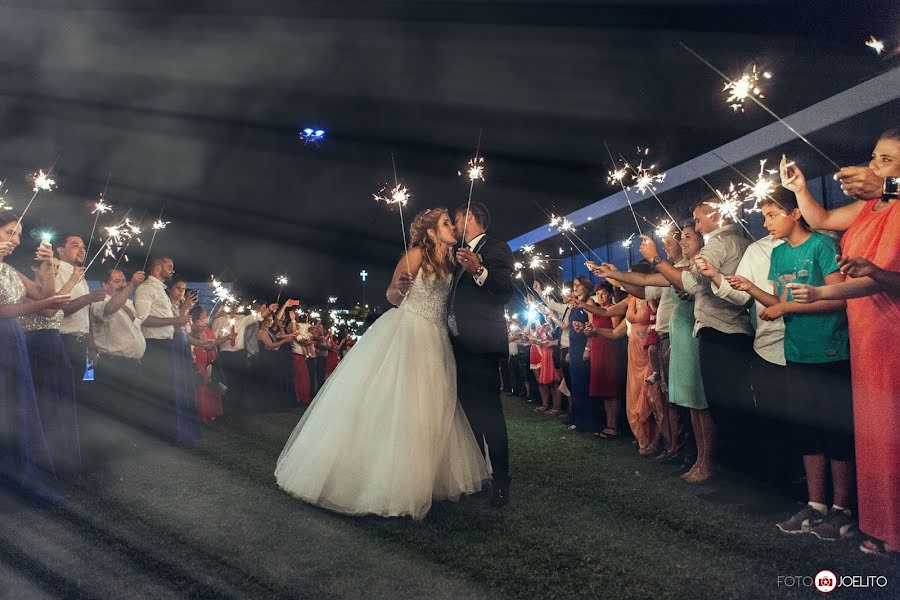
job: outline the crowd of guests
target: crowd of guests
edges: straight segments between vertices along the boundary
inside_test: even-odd
[[[797,165],[781,163],[782,190],[759,202],[768,236],[755,241],[718,209],[716,196],[699,200],[690,217],[663,240],[663,258],[652,238],[642,235],[643,261],[622,272],[611,264],[586,263],[600,285],[583,275],[566,284],[562,301],[555,301],[534,283],[544,321],[512,326],[505,388],[520,390],[539,404],[538,412],[567,417],[570,427],[608,439],[620,437],[621,410],[641,456],[671,461],[681,454],[686,431],[691,431],[697,457],[681,479],[692,485],[714,478],[721,460],[761,462],[764,455],[780,457],[773,468],[783,467],[791,455],[801,456],[808,494],[805,508],[776,525],[782,532],[834,540],[866,532],[861,550],[882,555],[900,550],[900,377],[893,324],[900,321],[900,213],[896,196],[882,195],[885,179],[900,177],[900,129],[891,129],[877,141],[869,167],[847,167],[836,174],[853,203],[825,210],[811,194]],[[0,477],[38,499],[59,499],[83,469],[80,407],[87,407],[178,445],[193,446],[201,440],[201,424],[219,416],[309,404],[356,338],[301,310],[297,300],[245,307],[227,300],[209,314],[166,256],[151,259],[149,273],[108,269],[99,288],[91,292],[84,278],[85,244],[79,235],[60,236],[55,248],[43,242],[18,270],[7,261],[20,245],[22,228],[17,215],[6,209],[0,215]],[[94,368],[94,382],[84,381],[89,358]]]
[[[131,447],[142,434],[188,448],[202,441],[202,424],[223,415],[307,406],[355,340],[346,327],[336,328],[325,318],[302,311],[298,300],[241,307],[235,300],[218,305],[211,317],[183,278],[175,276],[173,259],[159,256],[149,261],[149,272],[136,271],[129,276],[120,267],[105,270],[99,287],[92,292],[84,278],[85,245],[81,235],[61,235],[54,247],[45,241],[15,269],[7,259],[20,247],[22,228],[18,214],[0,210],[0,479],[32,498],[54,502],[66,494],[85,469],[92,469],[123,449],[108,447],[111,436],[86,422],[119,423]]]
[[[778,476],[800,461],[808,494],[803,509],[776,524],[786,534],[809,534],[826,541],[867,534],[859,549],[876,555],[900,551],[900,383],[896,337],[892,325],[900,320],[900,208],[889,178],[900,177],[900,129],[891,129],[879,137],[868,167],[847,167],[835,174],[851,203],[826,211],[810,193],[801,169],[783,160],[780,170],[782,189],[758,202],[769,235],[757,241],[749,238],[743,225],[718,212],[718,197],[703,198],[693,205],[691,217],[664,239],[662,257],[653,238],[643,235],[640,251],[644,259],[624,273],[611,264],[586,263],[590,272],[604,281],[595,287],[586,275],[564,284],[562,303],[553,300],[536,281],[534,285],[543,319],[510,325],[510,358],[504,385],[535,401],[541,414],[567,416],[571,427],[608,439],[620,436],[620,408],[641,456],[671,461],[681,453],[686,431],[692,432],[697,458],[681,478],[689,484],[703,483],[716,475],[721,460]]]

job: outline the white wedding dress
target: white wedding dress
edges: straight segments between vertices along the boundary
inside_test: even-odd
[[[278,485],[295,497],[331,510],[352,515],[373,514],[388,517],[409,515],[418,520],[424,518],[434,500],[453,499],[479,491],[489,477],[487,467],[456,395],[456,368],[446,326],[447,299],[451,278],[424,279],[420,270],[409,293],[399,308],[388,311],[368,329],[331,375],[297,425],[278,459],[275,474]]]

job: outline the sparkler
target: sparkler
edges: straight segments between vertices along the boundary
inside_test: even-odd
[[[338,299],[338,297],[330,296],[327,300],[329,304],[333,304],[337,303]]]
[[[158,231],[166,228],[166,226],[171,222],[167,221],[162,221],[162,216],[164,208],[161,208],[159,217],[152,225],[152,229],[153,231],[144,264],[141,271],[146,271],[147,264],[151,255],[153,244]]]
[[[581,243],[588,252],[599,258],[591,247],[576,233],[574,224],[567,217],[561,217],[548,213],[542,206],[532,199],[532,202],[543,212],[550,217],[549,226],[551,230],[554,228],[565,237],[576,251],[588,262],[588,258],[571,239],[568,234],[570,234]],[[534,248],[532,246],[523,246],[521,249],[529,251]],[[559,253],[562,254],[562,248]]]
[[[40,168],[38,173],[33,174],[33,194],[19,218],[18,224],[22,223],[26,214],[40,191],[51,191],[56,185],[56,181],[50,177],[59,157],[57,158],[46,174]]]
[[[664,219],[656,228],[655,233],[658,238],[664,240],[672,235],[672,231],[675,226],[675,222],[670,219]]]
[[[90,214],[95,214],[95,217],[89,239],[85,254],[88,255],[90,250],[100,215],[108,212],[112,212],[112,207],[104,202],[104,198],[106,193],[111,176],[111,172],[110,171],[103,191]]]
[[[626,187],[624,183],[624,178],[627,174],[627,170],[623,168],[616,169],[615,165],[615,161],[608,145],[604,139],[604,146],[608,153],[610,159],[613,165],[613,169],[609,172],[608,179],[610,183],[618,182],[624,194],[637,228],[639,234],[642,234],[640,226]]]
[[[668,209],[656,193],[656,188],[655,184],[663,182],[666,177],[666,173],[655,173],[656,166],[655,163],[646,168],[642,158],[637,167],[633,167],[620,156],[620,158],[625,166],[632,171],[634,187],[644,195],[649,192],[665,212],[674,225],[680,233],[681,229]],[[638,147],[638,155],[649,156],[649,148],[642,149]]]
[[[755,63],[750,72],[742,75],[739,79],[727,82],[722,90],[729,93],[726,101],[735,112],[744,112],[744,101],[752,95],[761,98],[765,97],[762,90],[759,86],[760,75],[765,79],[770,79],[772,74],[766,71],[760,74]]]
[[[778,189],[778,184],[774,181],[766,176],[766,174],[775,174],[779,170],[765,170],[766,158],[760,161],[760,169],[756,180],[751,182],[742,184],[740,189],[746,193],[746,201],[753,201],[753,207],[747,210],[754,212],[760,212],[758,206],[760,201],[767,198]],[[793,166],[793,161],[786,166]]]
[[[5,179],[0,182],[0,210],[10,210],[12,209],[11,205],[7,204],[2,194],[4,193],[3,186],[5,183]]]
[[[839,170],[840,166],[807,138],[773,111],[754,94],[751,94],[746,97],[765,110],[768,114],[776,119],[790,131],[835,167]],[[733,81],[707,60],[682,42],[680,42],[681,47],[691,54],[721,77],[727,82]]]
[[[133,240],[137,240],[140,245],[144,246],[140,236],[142,232],[140,225],[143,220],[143,214],[141,220],[138,224],[131,223],[127,216],[119,232],[119,240],[124,239],[124,246],[121,250],[121,253],[116,262],[113,268],[116,269],[124,257],[125,263],[130,261],[126,253]]]
[[[881,55],[884,49],[884,43],[880,40],[876,39],[874,36],[870,36],[870,38],[865,42],[865,46],[869,47],[875,51],[877,55]]]
[[[632,233],[627,239],[622,241],[621,244],[623,248],[629,249],[632,247],[633,241],[635,234]]]
[[[476,146],[474,157],[467,163],[466,175],[470,181],[470,185],[465,216],[463,234],[461,240],[461,244],[466,244],[466,232],[471,202],[475,181],[479,179],[484,182],[484,161],[483,157],[479,157],[480,144],[482,133],[480,128]],[[462,171],[457,173],[462,176]]]
[[[402,210],[409,200],[411,195],[407,188],[399,183],[394,154],[391,153],[392,166],[395,186],[386,194],[386,186],[373,195],[376,201],[382,201],[389,205],[392,204],[397,205],[399,214],[403,241],[407,266],[407,272],[411,272],[408,251],[408,247],[405,230],[405,224]]]
[[[276,304],[279,304],[281,293],[282,295],[283,288],[288,282],[287,276],[283,274],[278,276],[274,282],[279,286],[279,291],[278,295],[276,299]]]

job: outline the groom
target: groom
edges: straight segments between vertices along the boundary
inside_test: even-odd
[[[458,397],[482,451],[486,440],[493,473],[491,505],[500,508],[509,502],[509,475],[507,429],[499,395],[499,361],[508,356],[508,335],[503,306],[510,300],[514,290],[512,276],[514,259],[507,243],[485,235],[490,223],[490,214],[483,204],[472,201],[470,207],[463,206],[456,210],[454,217],[457,236],[463,243],[456,255],[458,264],[450,294],[449,326],[457,367]]]

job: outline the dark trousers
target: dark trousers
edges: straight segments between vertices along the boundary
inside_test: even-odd
[[[722,458],[736,463],[741,466],[749,466],[758,450],[752,424],[757,415],[750,386],[749,368],[752,351],[752,337],[742,334],[728,334],[706,327],[699,331],[699,351],[701,375],[711,415],[717,426],[719,448]]]
[[[141,360],[124,358],[110,355],[102,355],[98,358],[95,368],[95,387],[96,391],[94,409],[120,422],[134,424],[135,398],[134,389],[138,383],[138,379],[142,369]]]
[[[323,386],[326,378],[327,356],[317,356],[315,361],[316,369],[316,374],[318,386],[319,390]]]
[[[754,352],[750,361],[750,376],[757,414],[754,425],[762,451],[758,453],[761,475],[776,483],[785,484],[801,474],[799,468],[801,463],[797,459],[789,442],[793,434],[788,420],[789,408],[791,400],[786,394],[787,368],[767,361]]]
[[[517,355],[511,355],[506,362],[505,366],[507,374],[507,380],[504,385],[504,390],[508,391],[513,394],[517,393],[520,385],[518,381],[518,360]]]
[[[76,389],[76,394],[79,390],[79,386],[83,387],[87,356],[87,336],[83,335],[65,334],[61,336],[62,338],[64,347],[72,366]]]
[[[309,378],[310,392],[310,397],[314,398],[318,392],[321,382],[318,378],[318,371],[315,357],[310,357],[305,360]]]
[[[143,389],[144,393],[137,408],[138,419],[144,429],[168,442],[175,439],[175,427],[173,370],[172,339],[147,339],[145,355],[142,360],[142,369],[144,384]]]
[[[130,451],[134,437],[134,430],[145,425],[139,420],[143,410],[143,396],[136,391],[143,387],[141,361],[102,354],[95,363],[93,391],[86,406],[83,402],[79,414],[90,418],[91,423],[83,429],[82,442],[84,460],[86,468],[100,468],[104,461],[123,452]]]
[[[495,354],[470,354],[457,345],[454,349],[457,367],[458,398],[483,453],[486,441],[495,480],[500,483],[509,482],[509,463],[507,430],[499,393],[499,378],[498,363],[501,357]]]
[[[225,375],[227,390],[223,399],[223,413],[227,415],[240,413],[246,410],[248,401],[246,397],[247,387],[247,381],[249,374],[247,359],[247,354],[245,350],[236,351],[219,351],[218,356],[218,361]]]

